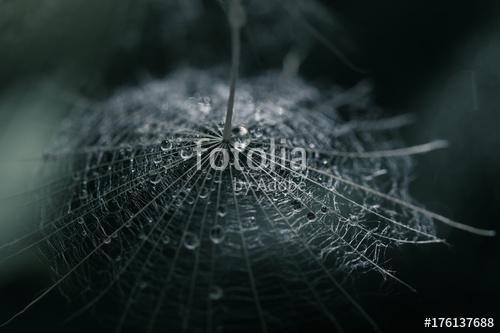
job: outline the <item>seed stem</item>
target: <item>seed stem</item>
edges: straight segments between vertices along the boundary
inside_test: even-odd
[[[240,31],[245,22],[245,14],[240,0],[230,0],[228,17],[231,31],[231,46],[232,58],[231,63],[230,86],[229,96],[227,106],[223,137],[223,141],[227,143],[231,140],[232,121],[234,106],[236,84],[238,76],[241,48]]]

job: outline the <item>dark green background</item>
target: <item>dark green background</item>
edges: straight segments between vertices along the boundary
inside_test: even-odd
[[[390,115],[414,113],[416,122],[402,132],[410,145],[437,138],[449,140],[450,149],[416,157],[416,178],[412,185],[413,196],[430,209],[471,225],[499,230],[500,208],[500,14],[498,1],[453,1],[344,0],[324,2],[339,21],[343,33],[339,40],[349,40],[348,47],[339,42],[339,47],[368,73],[360,74],[348,69],[320,43],[314,43],[301,68],[301,74],[316,85],[340,84],[347,88],[365,77],[373,82],[375,100]],[[102,1],[69,1],[47,15],[41,15],[45,7],[38,2],[25,0],[13,6],[11,1],[0,2],[0,90],[0,146],[8,153],[12,138],[5,134],[25,108],[36,111],[41,99],[45,104],[38,109],[40,119],[56,118],[65,113],[65,103],[48,104],[47,90],[41,89],[39,82],[63,86],[72,92],[91,98],[103,98],[120,86],[134,84],[146,75],[161,77],[182,62],[202,67],[224,63],[229,59],[228,37],[222,13],[209,0],[205,19],[191,28],[190,43],[206,43],[214,47],[205,54],[189,53],[184,56],[169,52],[170,48],[160,44],[155,27],[162,21],[155,13],[135,2]],[[499,327],[500,291],[500,247],[498,238],[483,238],[438,225],[438,230],[453,246],[404,247],[387,254],[399,277],[418,289],[416,294],[395,287],[392,291],[371,295],[360,295],[361,302],[386,332],[423,331],[424,317],[495,317]],[[13,277],[3,268],[0,290],[0,319],[19,308],[47,283],[47,277],[35,275],[28,269]],[[56,292],[6,329],[15,332],[39,330],[64,332],[69,330],[57,325],[71,307]],[[257,61],[248,58],[243,73],[248,74],[282,65],[276,61],[284,50],[276,50],[275,56]],[[73,323],[70,330],[86,332],[93,324],[91,317]],[[124,46],[117,42],[125,31],[134,33],[136,44]],[[38,27],[24,28],[24,24],[36,24],[29,13],[42,16]],[[304,329],[314,327],[320,331],[323,323],[306,323]],[[357,318],[345,326],[349,332],[357,327]],[[24,121],[40,121],[28,116]],[[254,54],[249,49],[243,56]]]

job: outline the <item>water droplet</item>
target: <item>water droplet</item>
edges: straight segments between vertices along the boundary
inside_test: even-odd
[[[199,197],[202,199],[204,199],[208,197],[210,191],[208,187],[204,187],[200,190]]]
[[[307,219],[310,221],[312,221],[316,219],[316,214],[313,212],[308,212],[307,215]]]
[[[151,184],[156,185],[160,183],[162,178],[160,173],[154,170],[151,170],[149,173],[149,180]]]
[[[223,296],[223,289],[218,286],[212,286],[210,289],[209,296],[210,300],[220,300]]]
[[[261,128],[256,128],[253,132],[254,137],[257,138],[261,138],[263,136],[263,132]]]
[[[328,207],[324,206],[321,207],[321,212],[323,213],[327,213],[328,211]]]
[[[219,225],[215,225],[217,226],[212,227],[210,231],[210,237],[211,241],[215,244],[219,244],[224,240],[225,234],[223,227]]]
[[[153,158],[153,162],[155,165],[159,165],[162,161],[162,157],[159,153],[157,156],[156,154]]]
[[[291,204],[292,204],[293,209],[297,211],[298,209],[299,211],[302,207],[302,204],[297,200],[293,200]]]
[[[192,157],[193,155],[193,149],[191,148],[186,148],[181,150],[180,155],[182,159],[186,160]]]
[[[104,241],[104,244],[110,244],[111,242],[111,237],[107,237]]]
[[[248,129],[246,127],[242,126],[238,126],[234,128],[233,129],[232,131],[235,136],[244,136],[248,134]]]
[[[77,223],[81,225],[82,225],[86,222],[85,221],[83,217],[79,217],[77,220]]]
[[[218,216],[223,217],[226,215],[226,211],[224,207],[223,206],[219,206],[217,210],[217,212]]]
[[[171,149],[172,147],[172,142],[167,140],[163,140],[160,144],[160,149],[163,151],[167,151]]]
[[[195,201],[195,197],[191,195],[190,195],[186,198],[186,202],[188,205],[192,205]]]
[[[192,250],[196,249],[199,245],[199,240],[197,235],[191,232],[186,232],[184,235],[184,245],[188,250]]]
[[[247,128],[242,126],[237,127],[233,129],[234,142],[234,146],[236,150],[242,151],[250,144],[251,140],[248,129]]]

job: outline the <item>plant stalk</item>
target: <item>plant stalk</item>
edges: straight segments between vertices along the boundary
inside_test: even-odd
[[[231,141],[232,127],[232,121],[234,108],[235,92],[238,75],[241,49],[241,42],[240,31],[245,22],[245,14],[240,0],[230,0],[228,17],[231,31],[231,50],[232,54],[230,80],[230,88],[227,106],[223,136],[223,141],[227,143]]]

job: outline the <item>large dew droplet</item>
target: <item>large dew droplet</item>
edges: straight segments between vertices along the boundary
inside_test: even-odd
[[[238,126],[234,128],[233,129],[232,131],[234,136],[238,136],[239,137],[248,135],[248,129],[246,127],[242,126]]]
[[[239,126],[235,128],[234,127],[233,132],[234,146],[236,150],[242,151],[246,149],[246,147],[250,144],[251,140],[248,129],[243,126]]]

